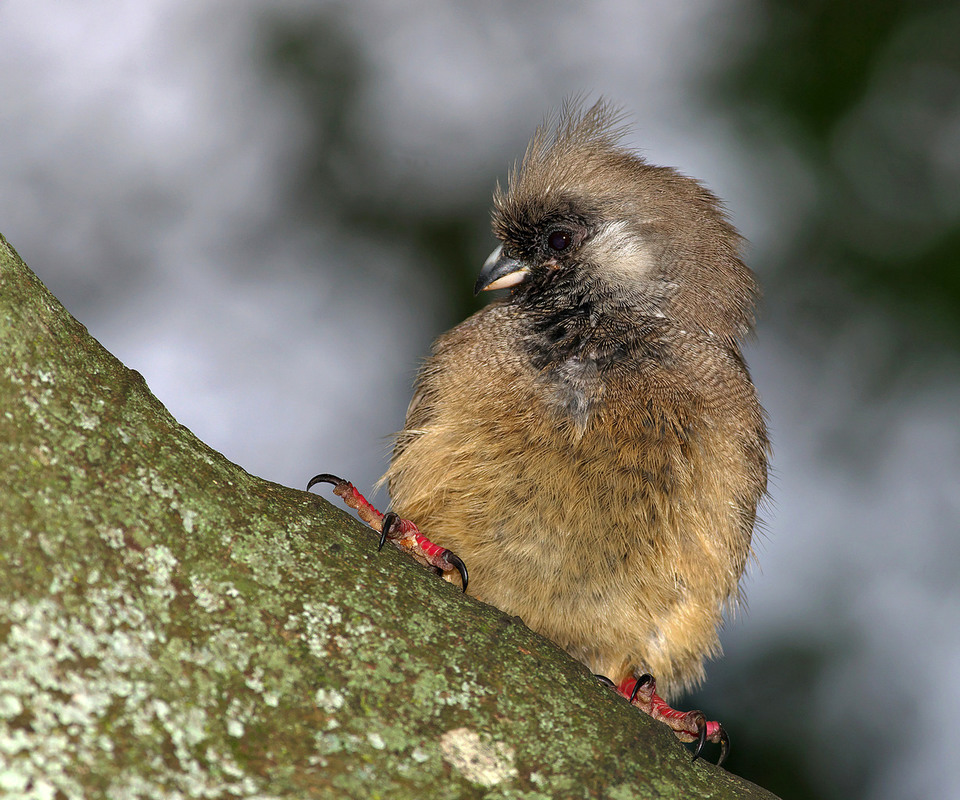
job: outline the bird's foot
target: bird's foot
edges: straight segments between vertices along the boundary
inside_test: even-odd
[[[638,679],[628,678],[617,687],[617,691],[630,700],[632,704],[652,717],[668,725],[682,742],[697,742],[693,756],[695,761],[700,756],[706,741],[720,744],[721,750],[717,765],[723,764],[729,751],[729,739],[720,722],[707,721],[702,711],[681,712],[670,707],[656,692],[656,681],[651,675],[645,674]]]
[[[389,540],[423,564],[434,567],[442,574],[456,570],[460,576],[464,593],[468,584],[468,574],[465,563],[453,552],[433,543],[421,533],[413,522],[400,518],[394,511],[383,514],[367,501],[351,482],[330,474],[322,474],[312,477],[307,485],[307,490],[320,483],[332,483],[334,494],[341,498],[347,506],[356,510],[360,519],[381,534],[378,550]]]

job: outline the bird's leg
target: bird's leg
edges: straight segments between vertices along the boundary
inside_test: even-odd
[[[331,474],[320,474],[312,478],[307,485],[307,490],[320,483],[328,483],[334,486],[334,494],[341,498],[347,506],[356,510],[360,519],[381,534],[378,550],[382,549],[384,543],[388,540],[409,553],[422,564],[434,567],[443,574],[455,570],[460,574],[463,589],[466,593],[468,582],[468,574],[465,563],[453,552],[433,543],[421,533],[413,522],[401,518],[394,512],[382,513],[372,506],[350,482]]]
[[[729,739],[720,722],[707,721],[702,711],[681,712],[670,707],[656,692],[656,681],[650,674],[644,674],[639,679],[627,678],[617,688],[618,692],[629,699],[632,704],[652,717],[668,725],[682,742],[697,742],[694,754],[694,761],[699,757],[706,741],[720,744],[721,750],[718,765],[722,764],[729,751]]]

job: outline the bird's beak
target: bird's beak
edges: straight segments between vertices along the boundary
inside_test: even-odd
[[[483,265],[475,285],[475,295],[481,291],[512,287],[523,281],[529,273],[529,268],[517,260],[503,254],[502,244],[492,252]]]

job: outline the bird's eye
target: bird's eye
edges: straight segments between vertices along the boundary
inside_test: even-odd
[[[565,231],[558,230],[552,232],[548,235],[547,242],[548,246],[554,251],[561,252],[565,250],[570,246],[572,239],[570,234]]]

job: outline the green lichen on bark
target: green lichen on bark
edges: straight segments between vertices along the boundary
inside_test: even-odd
[[[595,682],[585,669],[511,617],[466,597],[390,547],[378,554],[373,533],[317,497],[255,478],[204,445],[169,415],[138,374],[116,361],[64,310],[0,236],[0,717],[0,794],[23,797],[212,797],[503,798],[770,797],[764,792],[704,762],[694,763],[665,727],[644,718]]]

